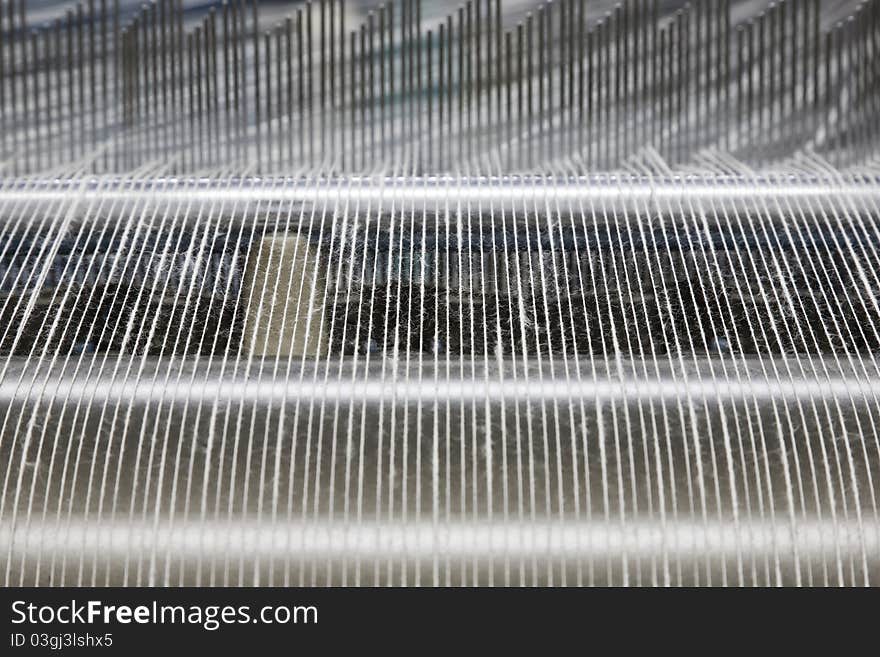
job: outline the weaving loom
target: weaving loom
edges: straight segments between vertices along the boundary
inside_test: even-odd
[[[133,8],[112,0],[92,0],[72,8],[4,0],[0,14],[0,558],[5,585],[871,585],[880,577],[880,201],[880,2],[741,2],[726,0],[525,3],[475,0],[455,7],[405,0],[368,8],[349,0],[261,4],[234,0],[205,7],[169,0]]]

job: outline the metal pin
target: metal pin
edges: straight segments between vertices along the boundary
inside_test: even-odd
[[[721,129],[725,135],[730,136],[727,129],[725,112],[727,107],[726,94],[729,87],[729,80],[726,76],[729,65],[729,52],[726,48],[726,35],[723,31],[723,16],[725,12],[724,0],[714,0],[707,15],[707,24],[706,29],[712,55],[708,62],[705,75],[707,88],[711,84],[712,93],[711,97],[707,96],[704,100],[704,113],[706,126],[705,133],[714,140],[719,139],[718,126],[719,121],[715,119],[714,126],[710,120],[712,100],[713,97],[722,115],[721,122]],[[715,127],[715,135],[711,129]]]
[[[327,58],[326,53],[326,4],[325,0],[320,0],[319,10],[320,36],[319,46],[320,50],[319,61],[319,85],[320,127],[319,131],[320,135],[320,155],[323,159],[326,153],[327,113],[327,102],[326,83],[328,75],[326,69]]]
[[[444,147],[446,139],[444,120],[445,76],[445,25],[441,22],[438,28],[438,89],[437,93],[438,101],[438,123],[439,133],[437,143],[437,163],[435,170],[439,172],[445,165],[444,154]]]
[[[611,83],[610,76],[611,72],[610,61],[610,13],[606,15],[599,27],[599,42],[597,46],[599,50],[597,89],[598,96],[597,101],[600,122],[596,137],[600,140],[597,146],[597,155],[599,166],[610,167],[610,147],[611,139],[606,136],[610,134],[610,99]],[[604,144],[604,152],[599,152],[599,147]],[[600,139],[598,135],[604,135],[605,139]]]
[[[825,108],[824,115],[824,135],[826,150],[831,144],[831,120],[830,120],[832,101],[832,84],[831,80],[832,62],[832,42],[834,30],[831,30],[825,33],[825,55],[824,60],[825,64],[824,83],[825,96],[824,101]]]
[[[184,68],[186,64],[185,39],[183,28],[183,11],[182,0],[172,0],[173,6],[173,12],[172,22],[174,26],[173,34],[174,50],[174,56],[178,61],[178,65],[173,67],[173,78],[176,82],[177,98],[176,110],[179,114],[181,124],[180,129],[182,145],[181,152],[181,160],[185,157],[187,139],[185,135],[186,129],[184,122],[186,114],[185,96],[186,90],[186,82],[184,72]]]
[[[756,97],[755,88],[755,58],[757,50],[756,43],[756,27],[754,22],[750,21],[747,25],[747,41],[748,45],[747,68],[747,95],[748,99],[746,116],[747,120],[746,143],[750,144],[754,143],[754,118]]]
[[[195,67],[195,80],[197,133],[194,138],[197,142],[198,167],[203,168],[208,160],[211,146],[207,144],[206,131],[210,134],[210,126],[206,124],[207,88],[209,84],[205,69],[208,68],[206,52],[206,48],[202,41],[207,41],[207,36],[204,22],[194,29],[193,52]]]
[[[186,43],[188,63],[188,72],[189,120],[189,142],[190,163],[191,167],[195,156],[195,145],[191,142],[197,138],[196,132],[197,104],[195,90],[196,78],[196,74],[194,54],[194,42],[197,35],[197,30],[195,34],[191,33],[186,35]]]
[[[228,2],[224,0],[222,7],[223,41],[224,98],[225,131],[224,138],[227,163],[232,161],[232,136],[233,132],[232,123],[233,111],[230,98],[231,88],[230,49],[230,8]],[[172,66],[172,90],[174,87],[173,83],[175,66]],[[172,106],[175,105],[172,91]],[[174,141],[177,141],[175,131]]]
[[[379,95],[380,135],[380,156],[385,162],[386,154],[386,140],[385,97],[386,93],[385,88],[386,84],[385,71],[385,53],[386,49],[385,38],[386,33],[385,16],[385,11],[384,7],[380,7],[378,11],[379,55],[379,87],[380,91]]]
[[[813,110],[806,113],[807,129],[810,134],[810,138],[814,140],[818,126],[819,86],[819,75],[820,71],[819,58],[821,47],[821,42],[819,32],[819,0],[814,0],[805,4],[806,12],[804,28],[805,38],[810,45],[810,53],[809,62],[804,68],[802,105],[806,109],[811,101]]]
[[[670,25],[667,35],[667,43],[668,51],[666,56],[668,69],[666,77],[668,96],[665,119],[668,124],[666,131],[665,155],[671,160],[675,160],[679,157],[677,151],[678,133],[680,126],[680,108],[678,104],[679,96],[676,92],[676,88],[680,87],[678,80],[678,61],[676,57],[676,44],[679,38],[679,23],[677,15]]]
[[[159,32],[159,67],[162,72],[162,114],[161,118],[162,134],[162,152],[167,156],[170,151],[169,145],[168,126],[169,120],[168,109],[168,0],[159,0],[159,20],[158,24]]]
[[[568,26],[567,44],[568,59],[567,66],[568,75],[567,88],[567,93],[565,100],[567,110],[565,130],[561,137],[562,140],[561,145],[564,149],[565,144],[573,141],[574,112],[575,104],[575,27],[576,23],[575,18],[575,0],[569,0]]]
[[[412,107],[410,103],[409,72],[408,74],[409,60],[406,53],[409,45],[409,13],[412,7],[411,0],[402,0],[400,14],[400,92],[404,97],[401,103],[401,110],[400,129],[403,147],[406,148],[412,140],[412,124],[409,119],[412,112]]]
[[[553,23],[552,16],[553,4],[552,0],[545,5],[544,44],[547,50],[545,57],[546,68],[540,67],[540,71],[546,70],[546,98],[541,93],[544,106],[541,113],[541,121],[542,125],[546,122],[547,126],[544,132],[545,136],[541,139],[543,152],[542,157],[542,164],[549,162],[553,137],[553,124],[554,120],[552,108],[554,81],[554,68],[551,32]]]
[[[593,134],[596,121],[594,111],[595,107],[594,102],[595,62],[595,53],[594,30],[591,29],[586,36],[587,63],[586,88],[586,115],[581,121],[581,128],[582,132],[586,128],[587,137],[586,142],[588,167],[592,169],[594,164]]]
[[[791,6],[790,17],[790,30],[791,38],[787,40],[790,44],[789,59],[790,57],[789,106],[790,115],[795,116],[797,112],[798,46],[799,41],[804,37],[804,34],[799,34],[798,25],[798,15],[802,13],[803,4],[795,4]],[[786,122],[784,126],[788,131],[786,149],[792,148],[795,136],[794,133],[798,126],[795,120],[791,120]]]
[[[258,13],[258,5],[256,0],[252,0],[253,34],[254,80],[254,97],[256,156],[257,167],[263,168],[263,159],[261,123],[262,118],[261,109],[260,61],[259,57],[260,39],[260,35]]]
[[[776,53],[777,47],[777,27],[778,5],[771,5],[768,11],[768,35],[769,41],[767,45],[768,51],[767,57],[768,77],[767,99],[769,104],[768,112],[767,139],[769,146],[767,157],[771,156],[775,147],[777,116],[776,118],[778,98],[776,73],[777,73]]]
[[[473,10],[474,15],[473,24],[473,38],[471,42],[471,48],[475,51],[474,56],[475,61],[474,72],[474,94],[469,101],[469,105],[475,105],[475,113],[474,126],[475,130],[474,137],[472,141],[476,142],[476,153],[482,152],[482,138],[483,136],[482,123],[482,33],[481,16],[479,0],[477,0],[476,6]],[[476,103],[472,98],[476,97]],[[469,7],[473,4],[469,2]]]
[[[844,74],[845,69],[844,58],[844,35],[847,23],[838,23],[835,28],[835,38],[836,76],[838,91],[837,95],[838,99],[842,96],[846,82]],[[838,121],[836,126],[835,139],[835,153],[836,157],[835,166],[841,166],[844,159],[848,144],[848,113],[838,111]]]
[[[681,13],[682,21],[682,29],[679,33],[679,47],[681,82],[679,89],[679,101],[682,112],[682,122],[680,133],[678,163],[683,163],[692,150],[691,141],[693,137],[689,128],[693,123],[691,98],[695,98],[691,85],[691,50],[689,46],[691,33],[691,14],[684,9]]]
[[[652,2],[652,10],[651,21],[652,27],[651,46],[654,51],[653,58],[653,67],[652,84],[656,85],[662,81],[657,69],[658,59],[663,62],[665,49],[659,41],[659,23],[657,6],[657,2]],[[657,124],[657,120],[652,120],[650,124],[651,133],[650,140],[652,144],[659,144],[659,138]],[[665,89],[661,83],[660,88],[661,97],[660,108],[662,114],[663,101],[665,94]],[[662,131],[663,122],[661,118],[660,126]],[[658,68],[662,73],[663,67],[662,65]]]
[[[446,57],[446,86],[447,128],[446,133],[448,139],[451,140],[453,132],[453,36],[453,19],[451,14],[447,16],[446,25],[446,36],[447,40]],[[450,169],[453,161],[452,145],[450,141],[448,151],[448,165]]]
[[[412,109],[410,101],[411,96],[408,82],[409,78],[407,73],[408,61],[407,55],[409,26],[408,13],[411,7],[411,0],[402,0],[400,34],[400,49],[401,53],[400,58],[400,90],[404,97],[402,104],[402,111],[401,128],[403,135],[403,142],[407,144],[411,142],[412,132],[412,124],[410,120]]]
[[[248,82],[248,69],[246,55],[248,41],[247,36],[247,24],[245,0],[233,0],[231,17],[233,48],[233,85],[234,89],[233,98],[237,120],[237,143],[238,163],[245,164],[249,159],[248,127],[250,118],[249,108],[250,94],[246,93]]]
[[[512,93],[512,81],[513,77],[512,62],[512,35],[510,31],[504,33],[505,51],[505,90],[506,112],[506,122],[507,132],[506,137],[507,149],[507,169],[512,170],[514,165],[513,156],[513,140]]]
[[[17,129],[17,126],[19,118],[18,95],[16,87],[16,62],[15,55],[16,47],[14,3],[10,1],[7,7],[8,11],[8,21],[10,37],[9,52],[10,61],[9,62],[9,91],[11,110],[11,118],[10,123],[12,127],[12,137],[11,142],[12,150],[16,155],[14,166],[14,172],[18,174],[19,170],[18,158],[17,156],[20,146],[21,130]]]
[[[48,126],[50,158],[60,151],[60,148],[56,148],[55,139],[55,129],[57,124],[60,139],[60,121],[56,121],[53,115],[53,106],[58,107],[59,115],[62,110],[62,76],[61,29],[60,19],[52,22],[51,37],[47,39],[47,50],[49,54],[47,58],[49,69],[54,70],[55,74],[54,84],[50,84],[48,91],[49,97],[47,105],[47,122]],[[55,92],[55,99],[51,98],[53,88]],[[47,69],[47,81],[49,71]]]
[[[330,151],[333,157],[333,165],[336,166],[337,155],[336,146],[336,125],[337,121],[336,86],[335,47],[335,10],[336,4],[335,0],[330,0],[329,13],[329,31],[328,40],[329,62],[329,104],[330,108],[329,117],[330,145]]]
[[[745,116],[744,111],[743,84],[745,41],[745,33],[743,27],[738,27],[736,33],[737,61],[737,89],[736,93],[737,103],[737,108],[736,115],[739,119],[736,123],[736,149],[742,148],[742,140],[741,117]]]
[[[584,129],[586,120],[585,109],[585,58],[587,54],[585,27],[585,5],[584,0],[578,0],[578,35],[577,40],[578,46],[577,63],[578,61],[577,80],[577,120],[575,124],[577,126],[578,154],[582,156],[584,152]]]
[[[350,81],[349,85],[350,97],[349,103],[350,107],[350,138],[348,146],[352,152],[350,162],[344,159],[343,166],[349,164],[352,169],[356,166],[355,154],[356,150],[357,111],[356,92],[357,88],[356,43],[357,36],[356,32],[350,32],[350,43],[349,51],[350,57]],[[345,158],[347,150],[343,149],[343,158]]]
[[[304,151],[305,145],[304,108],[305,110],[303,55],[303,19],[302,10],[297,10],[297,34],[298,92],[298,112],[299,134],[299,158],[301,163],[305,161],[305,156]]]
[[[178,145],[177,130],[177,117],[175,113],[177,94],[176,71],[174,36],[174,15],[173,0],[165,0],[162,21],[162,40],[163,58],[162,62],[163,76],[163,109],[165,129],[166,153],[169,153],[172,147],[176,149]]]
[[[502,43],[495,36],[495,18],[492,0],[486,0],[485,7],[485,61],[485,72],[483,88],[485,92],[485,126],[484,130],[486,143],[485,150],[490,152],[495,148],[497,139],[495,132],[496,126],[492,124],[495,119],[494,93],[500,86],[500,75],[496,75],[496,71],[501,69],[502,54],[500,50],[496,51],[493,57],[493,46]],[[478,14],[479,12],[479,0],[478,1]],[[482,58],[477,60],[482,63]]]
[[[880,7],[876,2],[872,5],[871,38],[871,55],[870,60],[873,64],[873,69],[871,72],[873,82],[872,87],[872,107],[869,114],[874,117],[880,116],[880,86],[876,82],[880,77]],[[877,140],[880,133],[880,126],[876,120],[871,122],[872,130],[871,139],[873,156],[877,157]]]
[[[623,60],[623,44],[621,39],[623,32],[623,5],[617,5],[614,9],[614,65],[609,72],[614,78],[614,95],[611,101],[612,116],[611,123],[613,134],[608,147],[613,149],[613,165],[617,165],[621,158],[620,147],[621,138],[620,121],[620,108],[622,101],[622,91],[621,84]]]
[[[287,140],[288,150],[287,159],[288,165],[292,165],[294,158],[293,135],[294,134],[293,125],[294,116],[293,111],[293,74],[292,21],[291,17],[287,17],[284,24],[285,40],[286,82],[286,110]]]
[[[209,93],[210,111],[208,118],[213,137],[209,139],[211,146],[212,158],[217,159],[220,146],[219,105],[219,93],[218,88],[219,82],[217,60],[217,44],[216,11],[212,8],[208,15],[206,41],[208,45],[206,56],[206,65],[209,71],[210,95]]]
[[[416,36],[416,71],[417,87],[416,91],[417,121],[417,129],[419,138],[418,149],[418,165],[420,172],[422,168],[422,148],[423,130],[422,107],[422,59],[421,34],[419,27],[421,24],[421,0],[416,0],[415,22]]]
[[[461,163],[464,158],[464,144],[465,132],[464,119],[465,113],[464,109],[466,84],[465,81],[465,21],[464,8],[458,8],[458,37],[459,41],[458,48],[458,117],[457,121],[458,133],[458,150],[457,155],[458,163]]]
[[[115,167],[128,166],[128,155],[131,151],[130,144],[130,126],[132,122],[132,86],[131,65],[130,61],[131,55],[130,34],[127,28],[123,28],[116,44],[121,48],[120,57],[122,73],[122,80],[117,83],[117,94],[121,92],[124,100],[121,125],[120,134],[115,151]],[[61,93],[59,89],[59,109],[61,105]],[[59,71],[63,67],[59,66]]]
[[[526,77],[527,81],[527,119],[528,133],[526,137],[527,143],[526,164],[530,167],[534,165],[533,150],[533,126],[534,122],[533,107],[534,109],[533,96],[533,18],[530,12],[526,18],[526,37],[527,41],[525,54],[527,65]]]
[[[130,157],[130,166],[133,167],[143,159],[145,150],[143,146],[146,116],[143,100],[146,95],[145,88],[146,79],[143,72],[142,61],[147,59],[143,54],[146,49],[143,37],[143,16],[139,14],[135,29],[135,33],[132,44],[132,65],[135,99],[135,116],[133,124],[133,132],[132,147]]]
[[[688,36],[686,17],[684,10],[679,10],[676,15],[676,36],[675,43],[677,47],[676,60],[676,121],[677,125],[676,136],[676,164],[683,163],[687,145],[686,144],[687,136],[685,127],[687,122],[687,106],[688,98],[686,93],[689,76],[686,69],[687,63],[686,54],[688,50],[685,46]]]
[[[366,27],[361,24],[360,33],[360,55],[359,59],[360,65],[361,99],[360,105],[361,147],[360,166],[362,170],[366,169],[367,142],[366,117],[367,110],[366,105],[368,96],[366,87],[367,83],[366,60],[367,47],[366,44]]]
[[[545,21],[544,6],[538,7],[538,18],[537,22],[538,40],[537,50],[538,56],[538,107],[537,111],[538,115],[537,136],[539,145],[538,156],[542,164],[546,158],[545,150],[546,142],[546,137],[544,131],[545,107],[544,109],[545,95],[545,80],[544,71],[549,71],[551,67],[546,66],[545,53]]]
[[[340,50],[339,57],[339,78],[340,82],[339,105],[337,110],[340,139],[339,151],[340,157],[340,165],[345,171],[345,146],[344,111],[345,65],[346,57],[345,53],[346,37],[345,39],[346,32],[345,15],[346,13],[344,0],[339,0],[339,46]]]
[[[566,126],[566,113],[568,105],[568,79],[569,75],[568,58],[570,49],[567,31],[574,21],[566,13],[571,0],[560,0],[558,6],[559,21],[558,26],[559,57],[558,112],[554,111],[553,102],[551,96],[551,115],[558,114],[559,127],[555,132],[558,136],[559,151],[555,150],[554,130],[551,130],[551,157],[554,152],[560,152],[565,148],[564,134]],[[551,34],[550,44],[552,54],[552,44],[554,40],[552,36],[553,26],[552,21],[549,27]]]
[[[34,104],[32,121],[34,126],[35,162],[35,170],[39,171],[41,167],[41,130],[40,104],[39,71],[39,59],[38,34],[35,30],[30,32],[30,40],[31,44],[34,76],[33,95],[34,93]]]
[[[22,67],[21,71],[22,87],[21,91],[22,105],[22,130],[25,142],[25,144],[28,137],[32,118],[29,109],[29,85],[28,87],[29,74],[27,25],[25,4],[24,0],[20,0],[19,5],[19,9],[20,29],[22,34],[21,41],[21,51]],[[22,154],[25,171],[30,171],[30,149],[25,147]]]
[[[148,48],[149,52],[149,64],[150,68],[147,75],[149,99],[152,103],[152,119],[153,125],[149,126],[149,130],[152,134],[153,140],[151,153],[154,158],[160,153],[159,128],[161,124],[161,119],[159,115],[159,97],[158,66],[158,29],[157,8],[155,2],[149,8],[150,44]],[[149,76],[152,75],[151,84]]]
[[[142,28],[141,41],[143,52],[143,70],[138,72],[141,77],[141,83],[139,88],[142,111],[139,123],[140,142],[138,146],[137,156],[141,160],[151,158],[150,143],[151,123],[153,119],[150,110],[152,91],[150,84],[150,74],[151,54],[149,32],[149,7],[143,6],[140,24]],[[80,56],[79,76],[80,88],[81,120],[85,121],[82,109],[83,81],[82,57]],[[80,16],[78,32],[78,45],[81,53],[81,29],[82,21]],[[83,127],[80,134],[85,132]]]
[[[67,38],[65,44],[67,51],[67,111],[68,119],[67,132],[69,141],[68,144],[70,148],[70,159],[72,160],[76,157],[73,122],[76,116],[76,112],[74,96],[74,89],[75,85],[73,75],[73,11],[68,9],[67,12],[67,26],[66,34]]]
[[[669,94],[667,93],[668,73],[667,68],[669,65],[667,54],[667,30],[663,29],[659,33],[659,86],[661,91],[661,95],[659,113],[659,122],[652,122],[652,126],[658,125],[657,132],[655,138],[659,146],[659,151],[663,157],[668,157],[668,133],[666,129],[666,118],[668,115]]]
[[[3,10],[2,4],[0,7],[0,108],[2,108],[2,112],[0,112],[0,131],[2,131],[2,151],[0,151],[0,157],[8,157],[9,153],[9,148],[8,141],[11,130],[8,124],[8,117],[6,107],[6,84],[7,80],[5,64],[6,57],[7,41],[5,37],[5,30]],[[13,31],[10,26],[10,42],[11,40]],[[10,74],[9,78],[11,81],[12,77]]]
[[[204,81],[204,100],[203,113],[205,129],[207,137],[206,142],[206,162],[210,163],[214,161],[215,140],[216,136],[213,129],[212,118],[214,113],[213,100],[214,94],[213,90],[215,85],[213,77],[211,56],[212,50],[211,22],[210,17],[206,17],[202,24],[203,47],[198,54],[199,58],[204,60],[204,72],[200,71],[200,76]]]
[[[266,86],[265,101],[265,118],[267,142],[266,155],[266,170],[271,172],[273,164],[273,156],[274,146],[272,124],[273,117],[272,110],[272,95],[271,91],[272,71],[272,57],[271,52],[272,40],[270,31],[265,31],[264,36],[265,62],[265,82]]]
[[[370,136],[369,141],[370,147],[370,160],[375,163],[376,149],[375,88],[375,68],[374,15],[371,11],[367,17],[368,51],[367,55],[369,63],[369,79],[368,84],[369,96],[368,100],[369,106],[369,114]]]
[[[428,92],[427,124],[427,134],[428,142],[427,146],[428,160],[428,165],[430,169],[434,169],[433,130],[433,118],[434,112],[433,105],[434,101],[433,84],[433,42],[431,29],[428,29],[426,36],[426,46],[428,54],[427,61],[427,79],[426,83]]]
[[[408,0],[407,21],[407,45],[405,49],[406,56],[408,60],[407,65],[408,80],[407,81],[409,112],[408,120],[409,124],[409,138],[407,144],[409,148],[415,141],[416,122],[415,119],[416,106],[415,102],[414,59],[414,43],[413,34],[415,27],[413,4],[414,0]]]
[[[523,156],[524,125],[523,120],[524,109],[523,96],[523,59],[524,27],[521,21],[517,26],[517,72],[516,76],[517,84],[517,145],[518,143],[516,165],[517,169],[522,168]]]
[[[785,59],[785,45],[794,38],[786,40],[787,4],[784,0],[778,4],[777,15],[777,41],[774,45],[776,68],[777,66],[777,88],[776,113],[779,118],[784,117],[787,99],[786,86],[787,69]],[[776,122],[777,149],[785,146],[786,128],[778,118]]]
[[[697,150],[711,138],[711,128],[709,118],[709,106],[710,102],[716,94],[716,87],[711,85],[712,73],[721,73],[715,58],[715,52],[720,42],[720,37],[717,33],[713,35],[714,19],[717,13],[715,6],[715,0],[709,0],[704,7],[698,5],[696,22],[697,36],[696,66],[698,70],[695,83],[698,95],[694,129],[698,131],[693,150]]]
[[[731,81],[731,42],[730,7],[729,0],[723,0],[724,5],[723,13],[724,50],[723,59],[724,81],[723,121],[722,121],[725,139],[724,142],[724,148],[729,151],[731,146],[731,113],[730,109],[731,105],[730,97]],[[742,44],[740,43],[737,51],[739,57],[741,54]],[[741,79],[738,72],[738,80]]]
[[[385,23],[379,26],[380,88],[379,100],[381,105],[380,114],[382,118],[380,126],[381,156],[384,160],[387,152],[393,152],[393,146],[396,142],[395,99],[395,85],[394,62],[396,55],[393,2],[380,6],[380,21]],[[386,99],[393,99],[388,108],[388,116],[385,115]],[[385,87],[387,83],[388,89],[387,93]]]
[[[228,7],[229,23],[229,33],[231,41],[230,47],[232,51],[232,108],[227,110],[235,114],[231,119],[235,126],[235,150],[236,160],[241,163],[241,92],[239,88],[239,73],[238,48],[239,44],[238,31],[238,8],[234,0]],[[231,139],[231,135],[227,135],[227,139]]]
[[[283,30],[277,27],[275,30],[276,44],[275,51],[276,79],[275,118],[279,133],[283,133],[284,128],[282,118],[284,115],[284,90],[282,70],[283,53]],[[283,153],[283,144],[279,134],[277,157],[277,164],[280,169],[283,165],[284,160]]]
[[[619,163],[626,154],[628,147],[628,102],[627,98],[629,61],[628,46],[629,19],[628,12],[630,3],[626,2],[617,7],[617,35],[616,44],[618,55],[615,67],[616,107],[622,109],[622,120],[616,116],[616,137],[615,142],[616,154],[615,159]]]
[[[314,112],[313,79],[313,75],[314,69],[313,65],[312,20],[312,6],[311,2],[306,2],[306,39],[307,71],[308,75],[307,84],[308,123],[309,160],[313,168],[316,164],[314,142],[314,133],[315,129]]]
[[[690,97],[694,98],[693,117],[689,111],[688,117],[688,134],[693,133],[687,152],[691,153],[698,148],[702,138],[702,123],[700,115],[702,99],[707,94],[701,91],[702,79],[704,71],[703,61],[710,47],[709,42],[705,40],[704,27],[704,15],[708,15],[709,11],[703,11],[704,3],[696,3],[694,7],[693,24],[693,40],[686,43],[689,58],[693,52],[693,66],[694,70],[693,81],[693,88],[688,95],[690,104]],[[688,28],[690,32],[691,17],[689,13],[688,18]],[[689,63],[686,70],[690,71]]]
[[[633,33],[633,56],[638,65],[633,77],[634,90],[633,95],[634,110],[633,115],[633,126],[634,148],[637,149],[647,141],[645,107],[648,84],[649,52],[649,13],[647,0],[636,0],[633,15],[634,20]]]
[[[91,140],[90,140],[93,150],[97,145],[97,115],[96,102],[97,96],[96,63],[95,12],[94,0],[89,0],[88,7],[88,34],[89,46],[88,50],[89,60],[89,77],[91,120],[90,124]],[[97,163],[93,163],[93,171],[96,164]]]
[[[768,133],[766,103],[767,93],[767,82],[770,78],[769,74],[765,72],[765,67],[769,66],[769,60],[767,54],[767,38],[766,29],[768,21],[766,13],[759,16],[758,23],[759,34],[758,35],[759,44],[758,61],[759,68],[758,73],[758,111],[759,125],[758,134],[762,144],[766,144],[768,140]],[[766,161],[767,151],[766,147],[761,150],[762,163]]]
[[[236,156],[239,164],[243,163],[243,139],[244,135],[243,125],[244,119],[242,110],[241,75],[241,66],[239,53],[243,37],[239,32],[240,19],[238,2],[234,2],[230,8],[231,14],[230,18],[232,45],[232,73],[233,91],[232,96],[234,105],[235,123]]]
[[[192,133],[186,119],[189,113],[187,103],[187,94],[189,90],[188,62],[187,41],[182,29],[182,9],[180,5],[181,0],[176,0],[174,8],[174,16],[175,32],[174,36],[175,48],[175,56],[178,60],[177,64],[172,68],[179,69],[177,76],[177,102],[175,109],[180,118],[180,136],[181,166],[186,169],[186,158],[189,153]]]
[[[193,53],[195,64],[195,69],[196,109],[197,120],[198,162],[200,168],[205,166],[205,158],[204,109],[203,83],[204,79],[202,68],[202,49],[201,45],[202,33],[201,25],[194,30],[193,39]]]
[[[504,88],[502,81],[504,80],[502,65],[504,61],[504,52],[503,47],[504,35],[502,27],[501,0],[494,0],[494,6],[495,28],[494,33],[496,41],[496,77],[494,82],[496,91],[495,118],[495,128],[498,142],[496,146],[499,152],[501,147],[500,143],[502,132],[501,128],[504,124],[502,120],[502,95]],[[486,1],[491,3],[491,0]],[[509,85],[507,88],[509,92]]]

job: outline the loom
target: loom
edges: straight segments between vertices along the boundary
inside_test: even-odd
[[[273,3],[95,0],[79,4],[2,0],[0,14],[0,558],[5,585],[874,585],[880,578],[880,403],[880,2],[661,0],[469,1],[459,5],[403,0],[372,6],[349,0]]]

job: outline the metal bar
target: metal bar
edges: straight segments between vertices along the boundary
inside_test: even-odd
[[[199,368],[194,376],[164,377],[166,366],[175,372],[192,369],[192,362],[155,363],[139,378],[121,379],[108,371],[89,378],[47,374],[18,376],[14,364],[0,387],[0,404],[57,399],[88,400],[92,403],[146,404],[152,401],[203,403],[250,403],[269,404],[316,400],[350,403],[424,403],[438,400],[466,403],[586,399],[592,402],[699,399],[711,404],[743,399],[754,400],[842,399],[872,403],[880,391],[880,378],[866,378],[826,360],[823,366],[830,374],[826,377],[810,376],[810,372],[784,379],[768,379],[756,360],[743,360],[741,376],[712,375],[708,359],[691,361],[688,372],[673,371],[673,361],[661,361],[656,367],[661,374],[648,377],[634,359],[623,375],[616,372],[587,379],[554,377],[523,371],[500,377],[494,364],[481,364],[474,371],[489,372],[484,378],[471,376],[470,371],[447,374],[445,369],[435,373],[423,366],[420,377],[402,372],[393,382],[381,376],[381,370],[342,373],[336,380],[324,380],[323,372],[311,358],[304,363],[303,377],[276,378],[269,373],[222,377],[220,365],[212,369]],[[297,369],[302,359],[294,357]]]
[[[371,178],[367,177],[306,179],[278,178],[269,179],[253,178],[219,181],[212,179],[157,178],[134,189],[127,179],[75,181],[53,179],[39,180],[25,179],[0,190],[0,205],[28,203],[35,213],[58,202],[89,204],[99,200],[124,206],[136,203],[141,207],[189,208],[191,216],[197,216],[200,205],[222,203],[236,207],[235,216],[249,216],[258,203],[263,212],[284,211],[306,204],[316,204],[331,207],[346,203],[379,208],[413,204],[441,208],[458,203],[495,210],[532,208],[537,200],[551,203],[551,209],[605,212],[610,216],[616,211],[674,206],[686,202],[690,204],[707,203],[754,207],[760,203],[797,202],[804,210],[819,211],[842,202],[880,201],[880,178],[868,176],[855,181],[793,176],[745,178],[729,176],[654,179],[608,175],[573,177],[537,176],[493,176],[462,178],[444,176]]]

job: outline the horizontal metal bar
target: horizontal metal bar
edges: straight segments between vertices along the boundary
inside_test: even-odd
[[[102,559],[148,558],[152,553],[175,558],[243,556],[248,559],[298,557],[324,561],[348,558],[425,559],[436,557],[490,559],[537,557],[543,561],[569,558],[618,559],[625,554],[630,560],[665,555],[672,559],[692,559],[778,556],[782,559],[848,558],[865,553],[870,564],[880,561],[880,525],[867,521],[802,518],[795,522],[752,519],[680,519],[663,522],[649,517],[629,517],[626,522],[543,519],[533,521],[440,521],[413,519],[406,521],[333,521],[325,518],[297,523],[241,518],[217,521],[161,518],[158,522],[106,517],[98,524],[92,519],[76,517],[57,522],[22,519],[16,527],[7,521],[0,524],[0,553],[74,555],[99,553]]]
[[[347,403],[428,403],[439,400],[461,403],[489,401],[542,401],[584,399],[598,402],[652,400],[695,400],[706,401],[754,400],[841,399],[868,403],[880,398],[880,379],[818,359],[807,360],[804,372],[778,359],[738,361],[726,360],[726,375],[722,373],[720,359],[693,360],[680,368],[672,359],[646,365],[633,361],[620,364],[605,360],[593,375],[583,361],[578,375],[569,361],[569,377],[561,376],[562,368],[558,362],[555,375],[502,364],[476,361],[472,373],[454,367],[446,374],[444,365],[435,369],[432,358],[419,367],[416,362],[391,364],[384,376],[376,365],[355,371],[350,363],[334,358],[316,365],[310,360],[301,372],[298,358],[289,376],[273,376],[275,357],[269,358],[261,369],[258,356],[248,368],[243,361],[237,374],[230,364],[223,373],[217,363],[210,369],[183,360],[176,363],[153,363],[140,372],[139,378],[124,376],[127,367],[113,367],[91,376],[74,377],[61,373],[16,375],[17,365],[13,365],[0,386],[0,404],[66,399],[94,403],[110,402],[140,405],[162,401],[166,403],[252,403],[269,404],[319,400]],[[287,359],[280,360],[279,372],[287,372]],[[777,377],[771,372],[787,372]]]
[[[364,211],[444,210],[478,212],[513,210],[518,212],[553,211],[581,211],[612,214],[625,211],[677,211],[702,204],[774,209],[776,203],[795,202],[804,210],[818,211],[842,200],[880,202],[880,178],[837,180],[826,178],[788,176],[747,178],[736,176],[689,176],[652,179],[637,176],[595,175],[573,177],[533,176],[455,177],[243,178],[221,180],[206,178],[157,178],[146,180],[110,178],[27,180],[8,182],[0,188],[0,205],[28,203],[28,207],[42,211],[103,201],[105,213],[115,204],[115,208],[159,208],[196,214],[199,209],[211,207],[227,216],[269,215],[298,209],[305,205]]]

